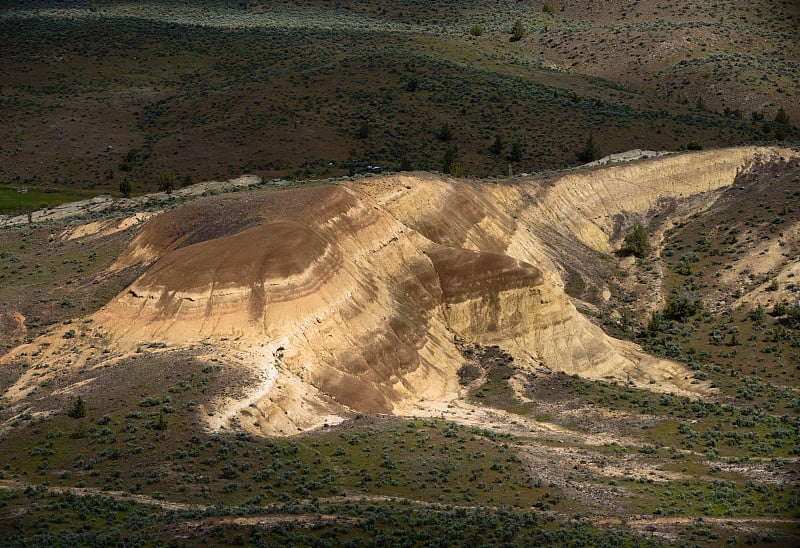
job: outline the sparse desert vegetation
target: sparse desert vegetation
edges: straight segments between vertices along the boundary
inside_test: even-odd
[[[545,6],[503,1],[489,8],[480,3],[412,2],[322,4],[310,1],[285,4],[208,1],[187,6],[176,2],[98,3],[94,11],[84,2],[60,2],[57,9],[19,0],[6,5],[0,15],[5,40],[0,47],[0,67],[5,75],[0,107],[9,121],[0,135],[9,146],[0,151],[0,183],[42,189],[112,191],[127,177],[137,193],[157,189],[162,172],[198,179],[227,179],[247,172],[266,177],[324,178],[357,172],[372,164],[391,169],[441,170],[444,151],[457,146],[464,175],[497,176],[513,172],[534,172],[574,165],[584,156],[587,136],[595,140],[590,158],[634,148],[663,150],[796,140],[800,113],[797,109],[797,49],[785,46],[797,41],[797,14],[791,2],[710,3],[640,2],[627,6],[587,7],[571,0]],[[508,158],[488,150],[497,136],[520,147]],[[443,123],[453,128],[452,142],[436,138]]]
[[[247,368],[246,336],[205,338],[187,346],[165,333],[121,350],[122,339],[98,306],[126,286],[129,299],[142,299],[142,267],[129,264],[122,250],[147,234],[171,241],[186,229],[194,246],[253,230],[252,215],[262,206],[273,212],[309,211],[308,199],[320,192],[334,195],[337,185],[232,186],[237,192],[194,198],[189,193],[160,196],[171,213],[160,215],[156,234],[137,223],[122,231],[78,236],[82,221],[111,227],[138,207],[157,208],[149,199],[94,215],[4,228],[6,273],[7,315],[28,311],[21,326],[3,331],[9,351],[1,368],[3,444],[15,449],[0,455],[4,539],[52,540],[65,543],[164,541],[180,536],[190,543],[310,544],[333,538],[359,545],[374,542],[417,542],[422,538],[455,538],[471,544],[476,537],[520,544],[587,543],[594,545],[744,545],[795,542],[798,515],[798,400],[796,343],[800,324],[793,297],[796,159],[758,161],[716,191],[712,206],[695,215],[693,197],[662,205],[619,226],[618,248],[651,246],[643,256],[594,253],[596,263],[569,262],[587,251],[571,242],[562,251],[577,306],[611,334],[637,342],[650,353],[681,363],[683,380],[644,382],[635,370],[602,376],[565,373],[502,346],[455,337],[460,366],[454,374],[461,395],[447,404],[399,417],[364,414],[285,437],[263,437],[255,432],[275,419],[269,403],[254,399],[230,416],[224,408],[262,382],[260,370]],[[35,299],[19,288],[35,279],[67,291],[84,276],[97,294],[97,305]],[[336,398],[355,397],[305,371],[293,373],[292,356],[276,345],[272,353],[279,375],[270,396],[276,399],[295,373]],[[31,262],[45,245],[87,258],[44,265],[30,276],[17,264]],[[398,180],[392,175],[368,178],[375,193],[381,184],[407,192],[435,184],[415,174]],[[503,192],[528,193],[565,184],[547,178],[504,181]],[[460,199],[478,200],[483,193],[461,186]],[[760,260],[753,278],[744,269],[754,253]],[[195,223],[226,210],[225,222]],[[414,221],[423,232],[437,238],[433,225]],[[245,203],[251,217],[238,216],[233,205]],[[609,283],[612,295],[605,300],[597,282]],[[579,176],[603,178],[606,172],[595,168]],[[741,208],[753,200],[760,205],[743,217]],[[652,301],[651,288],[660,287],[661,301]],[[41,511],[57,508],[62,511],[45,518]]]
[[[46,2],[12,0],[0,6],[0,216],[0,546],[155,545],[352,546],[437,545],[791,547],[800,543],[800,131],[797,6],[791,1],[476,2],[246,1]],[[636,148],[675,154],[583,166],[606,155]]]

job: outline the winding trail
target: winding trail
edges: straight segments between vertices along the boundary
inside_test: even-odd
[[[624,526],[640,532],[658,532],[659,536],[670,537],[670,533],[658,529],[672,526],[692,524],[707,524],[730,528],[752,530],[762,527],[791,526],[800,531],[800,518],[749,516],[732,516],[724,517],[702,516],[649,517],[637,514],[610,517],[597,517],[584,519],[596,527],[617,527]],[[256,526],[266,529],[289,523],[301,526],[310,526],[323,523],[358,523],[362,518],[340,514],[313,512],[289,513],[278,511],[276,506],[257,507],[264,514],[245,516],[211,516],[199,518],[191,518],[170,524],[166,529],[175,534],[222,525]],[[171,511],[204,512],[220,507],[216,505],[183,503],[164,500],[145,495],[89,488],[67,487],[51,487],[29,484],[20,480],[0,479],[0,491],[23,491],[29,489],[42,490],[54,494],[70,493],[79,496],[100,496],[119,501],[130,502]],[[499,510],[508,508],[494,505],[444,505],[428,501],[375,495],[347,495],[314,499],[316,504],[342,504],[356,502],[401,502],[438,511],[468,510],[473,511],[481,509]],[[534,507],[525,507],[519,509],[553,516],[559,520],[575,520],[573,515],[550,511],[543,511]],[[297,504],[302,506],[313,502],[309,500],[298,500]]]

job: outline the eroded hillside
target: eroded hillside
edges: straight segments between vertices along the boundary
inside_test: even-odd
[[[220,363],[239,380],[228,392],[202,402],[209,429],[238,428],[261,434],[290,434],[364,413],[427,414],[459,396],[463,343],[502,347],[523,370],[547,369],[598,379],[613,379],[665,392],[702,394],[710,389],[694,380],[682,364],[644,354],[635,344],[611,338],[578,311],[564,289],[564,278],[579,277],[600,303],[611,296],[600,269],[586,259],[614,250],[633,222],[666,214],[693,214],[709,208],[739,173],[756,164],[795,156],[787,149],[743,148],[679,155],[555,176],[491,181],[460,181],[428,174],[397,174],[340,183],[265,190],[212,197],[189,203],[150,219],[108,272],[147,267],[135,282],[89,319],[77,337],[74,326],[62,326],[3,357],[5,369],[25,361],[49,366],[26,367],[4,390],[7,410],[33,408],[40,413],[56,413],[72,395],[93,391],[92,372],[144,353],[191,351]],[[58,388],[59,398],[41,398],[43,381]]]
[[[536,177],[462,181],[434,174],[410,173],[297,185],[246,178],[128,200],[107,200],[101,209],[59,208],[9,222],[0,233],[0,310],[7,353],[0,358],[0,541],[51,537],[70,545],[181,539],[187,544],[307,544],[324,537],[367,543],[377,533],[410,543],[448,536],[466,544],[488,542],[668,545],[687,543],[708,546],[797,543],[798,445],[800,306],[796,299],[799,153],[782,148],[739,148],[684,154]],[[646,227],[651,250],[638,259],[619,250],[637,222]]]

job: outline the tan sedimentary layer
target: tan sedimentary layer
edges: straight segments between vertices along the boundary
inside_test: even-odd
[[[140,345],[157,340],[175,346],[209,343],[212,353],[235,349],[244,357],[235,364],[259,378],[243,398],[207,402],[211,428],[236,427],[268,434],[289,434],[360,413],[408,413],[424,401],[448,401],[459,395],[458,370],[464,362],[455,339],[503,346],[522,367],[542,366],[595,378],[613,377],[677,392],[690,388],[685,370],[678,364],[645,355],[633,344],[612,339],[578,312],[564,293],[558,269],[559,254],[545,244],[541,233],[554,229],[601,251],[611,250],[618,216],[644,215],[664,199],[676,199],[725,187],[760,156],[789,155],[789,150],[751,147],[673,156],[566,174],[553,179],[524,178],[505,181],[458,181],[430,174],[399,174],[350,182],[216,197],[192,203],[149,220],[115,268],[143,262],[152,263],[148,271],[93,318],[107,328],[112,357],[132,352]],[[24,394],[19,385],[8,393]]]

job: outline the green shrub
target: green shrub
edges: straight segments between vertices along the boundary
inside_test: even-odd
[[[650,245],[648,239],[648,234],[645,228],[641,223],[637,223],[632,231],[625,237],[624,244],[624,249],[639,258],[644,258],[648,253]]]
[[[514,24],[512,28],[511,35],[512,33],[511,41],[518,41],[522,39],[525,35],[526,31],[524,26],[521,20],[517,19]]]
[[[748,318],[755,323],[759,324],[763,322],[765,318],[765,309],[760,303],[755,309],[751,309],[748,314]]]
[[[159,405],[162,403],[160,399],[152,396],[148,396],[139,401],[139,406],[144,407],[154,407]]]
[[[366,139],[369,135],[370,129],[368,121],[365,120],[360,123],[356,133],[356,137],[360,139]]]
[[[771,282],[766,289],[768,291],[777,291],[779,288],[779,284],[777,280],[772,278]]]
[[[77,419],[85,417],[87,413],[87,408],[85,400],[79,395],[74,401],[67,413],[69,417]]]
[[[177,177],[174,172],[170,171],[164,171],[159,175],[158,180],[158,187],[159,191],[164,192],[170,194],[177,185]]]
[[[159,414],[153,426],[154,429],[161,431],[166,430],[168,426],[163,410],[158,413]]]
[[[489,151],[494,154],[501,154],[503,149],[505,148],[505,144],[503,140],[501,135],[497,134],[494,141],[489,147]]]
[[[599,159],[601,155],[599,147],[595,141],[593,134],[589,134],[584,144],[584,147],[576,155],[579,162],[588,163]]]
[[[791,327],[795,328],[800,326],[800,304],[795,304],[789,308],[786,313],[786,323]]]
[[[125,177],[119,184],[119,190],[123,197],[129,198],[132,190],[132,185],[129,178]]]
[[[518,162],[522,160],[524,153],[523,146],[518,142],[512,143],[512,147],[507,159],[512,162]]]
[[[660,313],[656,311],[652,311],[651,316],[646,328],[646,331],[649,336],[654,336],[663,329],[665,325],[664,316]]]
[[[462,162],[457,159],[458,155],[458,147],[454,145],[445,150],[443,162],[443,172],[456,177],[466,177],[466,167]]]
[[[442,125],[437,133],[436,132],[436,137],[440,140],[444,142],[448,142],[452,139],[453,135],[453,131],[449,124],[446,122],[442,124]]]
[[[673,293],[669,298],[663,313],[664,318],[683,322],[701,311],[703,307],[703,303],[693,291],[683,290],[677,293]]]

